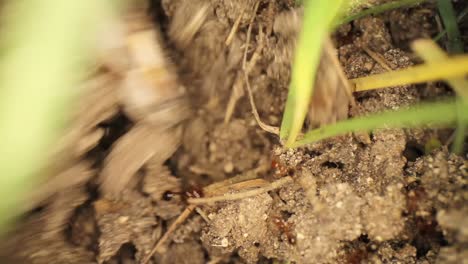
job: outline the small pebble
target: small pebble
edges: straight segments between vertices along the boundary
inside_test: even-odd
[[[229,242],[227,238],[223,238],[221,241],[221,246],[224,247],[228,247],[229,246]]]
[[[121,224],[123,224],[127,222],[129,218],[128,216],[122,216],[118,218],[118,222]]]
[[[232,173],[234,169],[234,166],[232,162],[230,161],[224,164],[224,168],[223,168],[225,173]]]

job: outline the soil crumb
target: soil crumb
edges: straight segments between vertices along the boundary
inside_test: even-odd
[[[64,135],[50,152],[51,162],[42,173],[48,175],[24,203],[24,215],[0,243],[0,263],[141,263],[172,224],[185,209],[194,192],[210,184],[244,177],[253,180],[226,184],[225,193],[245,192],[255,184],[265,185],[287,175],[293,180],[280,188],[243,199],[200,205],[175,231],[157,253],[149,259],[149,263],[397,263],[466,263],[468,256],[468,167],[466,150],[461,156],[449,153],[452,129],[376,129],[369,133],[353,133],[323,140],[295,149],[285,149],[277,137],[262,130],[255,121],[245,88],[245,78],[249,82],[260,118],[269,125],[280,126],[291,77],[291,65],[303,13],[302,7],[291,0],[154,0],[135,2],[123,17],[109,21],[117,42],[112,45],[114,55],[98,58],[94,69],[82,86],[77,109]],[[330,38],[330,51],[344,77],[351,79],[405,68],[420,63],[408,49],[410,41],[421,37],[432,38],[438,33],[435,4],[425,3],[362,18],[341,26]],[[419,102],[454,96],[449,87],[441,83],[425,83],[354,93],[341,100],[340,115],[326,121],[362,116],[384,110],[396,110]],[[355,11],[386,1],[355,1]],[[312,117],[305,125],[307,129],[317,125]],[[339,96],[339,91],[325,96]]]

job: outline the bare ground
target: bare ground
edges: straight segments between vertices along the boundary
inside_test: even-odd
[[[119,81],[107,71],[97,73],[82,100],[83,105],[70,129],[71,147],[57,150],[57,162],[47,170],[52,175],[45,186],[32,196],[21,223],[2,243],[2,254],[11,258],[3,263],[140,263],[186,205],[185,198],[177,194],[237,175],[253,175],[270,181],[287,172],[294,180],[281,188],[252,197],[203,206],[180,226],[151,261],[158,263],[461,263],[468,259],[467,154],[460,156],[449,153],[451,130],[421,129],[386,129],[346,135],[321,141],[299,149],[283,149],[277,137],[258,128],[243,88],[243,65],[256,60],[247,74],[262,121],[279,127],[287,94],[294,43],[302,11],[289,0],[260,1],[257,6],[255,1],[197,0],[153,1],[151,12],[157,25],[161,25],[163,48],[186,93],[185,101],[175,104],[171,118],[154,117],[160,123],[149,123],[119,97],[116,91]],[[419,62],[407,49],[411,40],[437,35],[434,6],[428,4],[361,19],[341,27],[333,37],[346,77],[353,78],[407,67]],[[354,94],[355,103],[348,108],[350,118],[386,109],[396,109],[419,102],[453,95],[449,89],[439,82],[390,88]],[[229,44],[225,43],[237,19],[238,27]],[[195,28],[195,35],[185,29],[189,24]],[[381,64],[368,51],[379,55]]]

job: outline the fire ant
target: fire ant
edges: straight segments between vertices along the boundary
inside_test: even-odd
[[[282,217],[278,216],[273,216],[272,218],[273,222],[277,228],[280,232],[280,233],[285,235],[287,239],[288,242],[293,245],[296,243],[296,237],[292,230],[293,228],[293,224],[291,223],[286,222]]]
[[[165,201],[171,201],[176,195],[180,195],[184,201],[185,201],[190,198],[199,198],[204,197],[203,189],[197,186],[192,185],[184,191],[180,192],[167,191],[163,193],[162,198]]]
[[[197,210],[199,205],[213,203],[221,201],[230,201],[242,199],[254,196],[277,189],[288,183],[293,181],[291,177],[284,175],[285,176],[272,182],[256,178],[252,178],[252,175],[246,174],[240,174],[229,179],[206,186],[202,189],[193,187],[184,192],[179,192],[167,191],[162,194],[162,199],[168,201],[175,197],[175,195],[182,195],[183,199],[185,199],[188,205],[180,215],[172,223],[147,256],[141,262],[145,264],[149,262],[153,254],[158,251],[169,238],[172,233],[188,218],[192,211]],[[291,229],[290,225],[284,221],[277,221],[276,225],[280,231],[287,235],[289,243],[295,243],[295,236],[291,235],[290,229]],[[235,186],[244,188],[247,186],[251,187],[256,186],[257,188],[237,193],[230,193],[226,194],[226,189],[235,188]]]
[[[286,166],[281,162],[277,156],[273,156],[271,164],[271,168],[273,169],[273,176],[276,178],[281,178],[287,176],[293,176],[295,173],[295,169]]]

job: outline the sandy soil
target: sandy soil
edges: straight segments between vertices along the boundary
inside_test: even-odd
[[[73,143],[55,152],[58,160],[47,171],[51,176],[37,194],[32,194],[20,224],[1,244],[5,263],[141,263],[170,225],[187,206],[185,192],[192,198],[196,189],[239,175],[249,175],[270,182],[282,177],[291,177],[292,181],[280,188],[244,199],[200,206],[175,232],[152,259],[152,263],[464,263],[468,258],[468,188],[467,152],[458,156],[449,152],[452,130],[420,129],[385,129],[347,135],[325,140],[295,150],[283,148],[276,136],[262,130],[255,121],[244,88],[244,65],[250,65],[248,76],[260,117],[267,124],[279,127],[286,99],[294,45],[301,19],[301,9],[291,1],[164,0],[152,2],[150,12],[154,19],[150,24],[162,30],[158,38],[167,59],[166,65],[178,79],[178,87],[170,86],[165,94],[175,100],[165,111],[154,111],[149,121],[144,115],[146,110],[119,96],[117,90],[121,80],[108,69],[101,69],[91,77],[67,139]],[[346,78],[355,78],[410,66],[420,62],[407,48],[413,39],[435,36],[438,32],[433,4],[426,4],[361,19],[340,27],[332,38]],[[389,88],[354,94],[347,110],[349,118],[387,109],[396,109],[420,102],[454,95],[442,82]],[[239,27],[227,45],[227,39],[236,21]],[[368,50],[382,58],[383,65],[370,56]],[[245,191],[248,186],[239,190],[225,190],[232,193]],[[305,129],[313,126],[313,120],[309,120]]]

